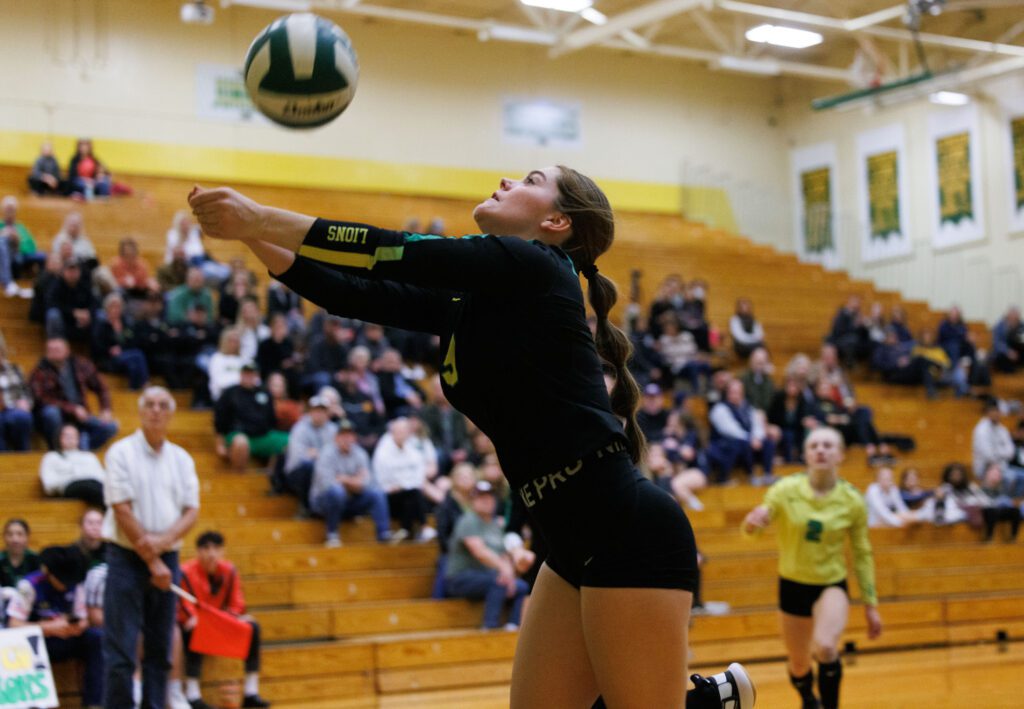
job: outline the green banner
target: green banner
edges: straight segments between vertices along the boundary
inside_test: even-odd
[[[972,202],[972,187],[970,164],[970,133],[964,132],[936,139],[936,147],[939,193],[940,225],[947,224],[958,225],[962,220],[974,220]]]
[[[898,186],[898,153],[893,151],[866,156],[871,234],[871,239],[888,240],[890,236],[899,237],[901,233],[900,216],[900,198]]]
[[[1011,120],[1011,127],[1015,189],[1015,202],[1017,210],[1024,209],[1024,117]]]
[[[801,189],[804,211],[803,235],[806,253],[822,253],[833,249],[831,192],[830,185],[830,168],[826,167],[800,173]]]

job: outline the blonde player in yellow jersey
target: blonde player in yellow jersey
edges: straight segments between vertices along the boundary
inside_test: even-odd
[[[853,485],[839,478],[838,469],[844,454],[842,434],[831,428],[818,428],[807,437],[804,447],[807,472],[785,477],[770,487],[762,503],[747,515],[742,526],[744,534],[758,534],[775,522],[780,550],[779,569],[779,599],[782,633],[787,652],[790,680],[802,698],[803,709],[835,709],[838,705],[842,669],[838,645],[848,620],[849,605],[844,540],[849,537],[853,553],[853,563],[863,599],[869,639],[879,637],[882,627],[875,585],[874,563],[868,532],[866,505],[860,493]],[[812,659],[818,662],[818,690],[821,700],[815,695]]]

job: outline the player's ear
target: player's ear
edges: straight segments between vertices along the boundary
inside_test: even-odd
[[[571,235],[572,221],[570,217],[560,212],[554,212],[545,219],[541,224],[541,230],[559,240],[565,240]]]

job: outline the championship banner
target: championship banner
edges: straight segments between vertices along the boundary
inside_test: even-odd
[[[1024,116],[1010,119],[1010,143],[1012,174],[1010,183],[1011,187],[1011,213],[1010,230],[1014,232],[1024,231]]]
[[[907,213],[908,197],[906,148],[903,128],[899,125],[891,125],[860,134],[857,138],[857,150],[860,184],[861,255],[863,263],[910,254],[912,250]]]
[[[934,114],[929,117],[929,136],[934,154],[931,175],[933,245],[939,249],[979,240],[984,237],[980,172],[978,120],[976,107],[962,109]]]
[[[28,709],[35,707],[42,709],[58,707],[59,703],[44,639],[39,625],[0,630],[0,709]]]
[[[837,211],[835,182],[837,170],[836,149],[834,144],[828,143],[794,150],[791,159],[793,172],[794,192],[796,196],[795,223],[798,252],[803,260],[822,264],[832,269],[840,265],[837,229]]]

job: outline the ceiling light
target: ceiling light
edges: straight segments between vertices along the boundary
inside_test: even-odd
[[[608,17],[593,7],[589,7],[584,9],[579,13],[584,20],[596,25],[603,25],[607,23]]]
[[[947,91],[939,91],[934,93],[930,94],[929,99],[932,103],[950,106],[960,106],[967,105],[970,101],[970,97],[962,93]]]
[[[717,58],[711,62],[711,68],[744,73],[771,76],[781,75],[781,69],[776,61],[768,59],[751,59],[724,55]]]
[[[745,33],[746,39],[752,42],[765,43],[777,46],[800,49],[811,47],[821,43],[824,38],[819,33],[788,27],[763,24],[749,30]]]
[[[593,0],[520,0],[521,3],[528,6],[561,11],[571,13],[579,13],[593,5]]]
[[[307,12],[311,10],[312,6],[311,0],[226,0],[222,0],[222,5],[238,5],[288,12]]]

